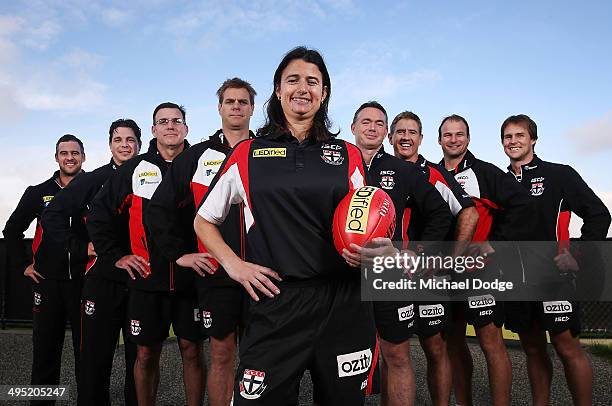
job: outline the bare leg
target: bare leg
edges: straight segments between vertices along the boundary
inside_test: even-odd
[[[420,340],[421,345],[425,353],[427,360],[427,378],[429,391],[433,405],[448,405],[450,401],[450,396],[452,381],[450,360],[447,349],[447,344],[441,333],[437,333],[434,335]]]
[[[416,394],[414,371],[412,367],[410,353],[410,341],[408,340],[398,344],[391,343],[379,338],[383,359],[381,367],[382,399],[381,404],[385,406],[399,406],[414,405]]]

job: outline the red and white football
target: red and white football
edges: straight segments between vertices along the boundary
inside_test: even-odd
[[[350,191],[341,201],[334,212],[332,233],[336,250],[341,254],[343,247],[350,251],[350,244],[353,243],[359,246],[363,246],[373,238],[382,237],[392,238],[395,230],[396,220],[395,207],[390,197],[384,190],[371,186],[365,186]]]

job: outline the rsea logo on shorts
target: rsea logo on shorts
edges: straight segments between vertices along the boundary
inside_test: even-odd
[[[258,149],[253,150],[253,157],[256,158],[275,158],[282,157],[282,158],[286,157],[286,148],[262,148]]]
[[[444,315],[444,307],[440,304],[436,304],[432,305],[420,305],[419,308],[419,313],[421,318],[435,317],[439,317]]]
[[[569,313],[573,311],[572,304],[568,301],[550,301],[548,302],[543,302],[544,313],[548,314],[565,313]]]
[[[414,314],[414,304],[411,304],[411,305],[397,309],[398,313],[399,321],[404,321],[413,318]]]
[[[492,295],[488,294],[487,295],[468,297],[468,300],[469,308],[475,309],[478,308],[494,306],[496,304],[495,299]]]
[[[339,355],[337,356],[338,376],[343,377],[352,376],[368,372],[372,362],[372,353],[370,349],[368,349],[346,354]]]

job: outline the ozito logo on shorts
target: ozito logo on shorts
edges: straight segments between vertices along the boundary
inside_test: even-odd
[[[202,311],[202,318],[203,326],[206,328],[210,328],[212,325],[212,321],[211,312],[206,311]]]
[[[93,315],[93,314],[95,310],[95,302],[88,300],[87,300],[84,307],[85,313],[85,314],[90,316]]]
[[[444,307],[440,304],[436,304],[432,305],[420,305],[419,308],[419,313],[421,318],[436,317],[443,316],[444,314]]]
[[[413,318],[414,314],[414,304],[411,304],[411,305],[397,309],[398,313],[399,321],[404,321]]]
[[[138,320],[131,320],[130,324],[131,330],[131,334],[135,336],[139,335],[140,331],[141,333],[140,321]]]
[[[369,348],[368,349],[347,354],[337,355],[338,376],[341,377],[352,376],[368,372],[372,363],[372,354]]]
[[[243,398],[248,399],[255,399],[259,398],[264,390],[266,389],[266,385],[264,384],[265,376],[264,372],[255,370],[245,369],[243,373],[243,376],[239,383],[240,394]]]
[[[468,297],[468,302],[469,308],[474,309],[478,308],[494,306],[496,304],[495,299],[492,295],[488,294],[487,295]]]
[[[543,302],[544,313],[548,314],[563,313],[571,313],[573,309],[572,304],[568,301],[551,301],[549,302]]]

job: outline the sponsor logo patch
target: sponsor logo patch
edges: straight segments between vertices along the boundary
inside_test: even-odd
[[[265,389],[267,385],[264,384],[265,376],[264,372],[255,370],[245,369],[242,378],[239,383],[240,394],[243,398],[248,399],[255,399],[259,398]]]
[[[424,318],[435,317],[443,316],[444,314],[444,307],[440,304],[435,304],[433,305],[420,305],[419,307],[419,311],[420,317]]]
[[[324,162],[331,165],[340,165],[343,163],[344,159],[341,152],[338,149],[334,148],[338,146],[326,144],[322,146],[322,152],[321,157]]]
[[[205,328],[210,328],[212,325],[212,321],[211,312],[206,311],[202,311],[202,321]]]
[[[252,156],[256,158],[277,158],[282,157],[282,158],[286,157],[286,148],[261,148],[259,149],[255,149]]]
[[[87,315],[88,315],[92,316],[95,311],[95,302],[88,300],[87,300],[84,307],[86,316]]]
[[[548,314],[565,313],[569,313],[573,311],[572,304],[568,301],[550,301],[548,302],[543,302],[544,313]]]
[[[404,321],[413,318],[414,314],[414,304],[411,304],[411,305],[397,309],[398,313],[399,321]]]
[[[33,297],[33,301],[35,306],[39,306],[40,305],[42,301],[42,297],[40,293],[36,292],[34,292]]]
[[[135,336],[139,335],[140,331],[141,333],[140,321],[138,320],[131,320],[130,324],[131,330],[131,334]]]
[[[478,308],[494,306],[496,304],[495,299],[492,295],[488,294],[486,295],[472,297],[468,297],[468,300],[469,308],[475,309]]]
[[[194,308],[193,310],[194,316],[194,320],[195,322],[199,322],[200,320],[200,312],[198,308]]]
[[[42,199],[45,207],[47,207],[54,196],[43,196]]]
[[[352,376],[368,372],[372,363],[372,354],[369,348],[368,349],[346,354],[339,355],[337,356],[338,376],[343,377]]]

